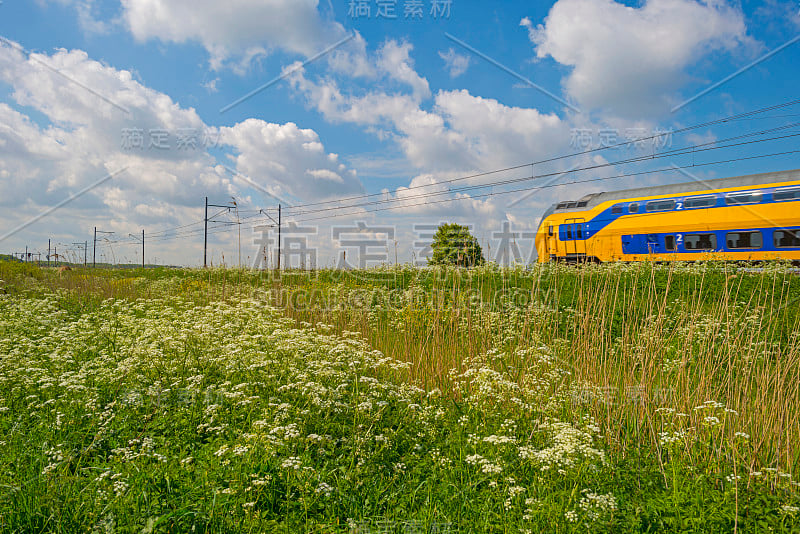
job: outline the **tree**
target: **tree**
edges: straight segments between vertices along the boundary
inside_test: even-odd
[[[471,235],[467,227],[457,224],[442,224],[437,230],[432,243],[433,256],[429,261],[429,265],[454,265],[468,267],[484,264],[484,260],[481,247],[476,238]]]

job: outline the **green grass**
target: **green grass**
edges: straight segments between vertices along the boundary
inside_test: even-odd
[[[421,270],[403,267],[354,272],[272,273],[226,270],[137,269],[59,271],[0,261],[0,531],[15,532],[751,532],[800,530],[798,514],[798,358],[800,278],[780,264],[749,273],[736,265],[617,265],[523,269]]]

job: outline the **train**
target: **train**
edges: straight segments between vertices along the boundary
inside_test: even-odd
[[[536,233],[535,242],[539,262],[588,262],[695,261],[713,259],[756,261],[782,259],[800,263],[800,169],[793,170],[688,182],[668,185],[589,194],[575,201],[561,201],[553,205],[544,213]]]

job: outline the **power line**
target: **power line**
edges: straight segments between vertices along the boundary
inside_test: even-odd
[[[457,188],[408,196],[401,198],[397,197],[341,206],[329,207],[303,211],[297,214],[299,216],[322,212],[336,211],[345,209],[398,202],[416,198],[423,198],[431,196],[436,196],[512,184],[533,179],[597,169],[615,165],[620,165],[677,156],[701,153],[706,151],[722,149],[800,136],[800,132],[795,134],[745,142],[699,149],[695,148],[719,143],[716,141],[692,147],[685,147],[653,156],[649,155],[569,170],[522,177],[481,184],[468,185]],[[743,135],[721,140],[726,141],[753,135],[759,135],[765,132]],[[800,125],[800,123],[795,123],[791,127]]]
[[[526,176],[421,193],[413,195],[365,201],[370,198],[386,194],[385,192],[365,194],[342,198],[282,207],[290,210],[290,222],[295,223],[333,219],[340,217],[482,198],[572,184],[587,183],[623,177],[673,171],[681,169],[784,155],[800,152],[796,150],[728,159],[711,162],[632,173],[539,186],[535,185],[503,191],[495,191],[474,195],[432,200],[436,197],[507,185],[554,176],[600,169],[613,166],[702,153],[711,150],[718,150],[797,137],[798,133],[723,145],[719,143],[769,134],[800,126],[798,122],[755,132],[751,132],[697,145],[683,147],[630,158],[558,172]],[[404,192],[442,186],[463,181],[520,169],[573,157],[586,155],[625,146],[632,146],[643,142],[702,128],[726,123],[746,120],[793,117],[797,114],[776,115],[771,117],[754,117],[761,114],[799,104],[800,99],[791,101],[682,128],[622,142],[540,160],[524,164],[454,178],[434,183],[405,187]],[[254,219],[272,218],[267,212],[275,212],[281,208],[274,208],[238,210],[252,215],[239,217],[237,221],[220,221],[214,220],[234,207],[208,204],[223,209],[209,217],[207,212],[203,220],[156,231],[148,236],[150,243],[168,241],[203,234],[214,234],[228,231],[235,226],[241,229],[242,225]],[[135,243],[128,240],[107,241],[108,246],[118,243],[126,245]],[[335,206],[329,204],[363,200],[364,202]],[[310,218],[301,218],[316,213],[329,213],[322,216]],[[408,204],[413,199],[426,199],[422,202]],[[349,212],[342,211],[371,207],[375,209],[361,209]],[[95,251],[97,245],[106,246],[95,239]],[[193,228],[203,223],[204,228]],[[320,206],[315,209],[302,209]]]
[[[454,194],[521,182],[590,170],[595,170],[611,166],[685,155],[695,155],[703,152],[784,139],[800,135],[795,133],[787,135],[717,146],[708,146],[727,141],[744,138],[787,129],[800,125],[800,123],[793,123],[788,125],[740,135],[698,145],[682,147],[653,155],[648,155],[564,171],[534,175],[482,184],[477,184],[441,191],[437,191],[398,198],[384,199],[363,203],[309,210],[293,215],[295,217],[321,212],[340,211],[348,209],[386,204],[401,204],[408,207],[408,201],[417,198],[429,198],[449,194]],[[229,221],[218,221],[220,226],[210,229],[208,233],[220,233],[228,230],[231,226],[240,225],[245,221],[260,218],[264,209],[249,217],[242,217],[239,222]],[[164,241],[189,236],[198,235],[203,229],[196,229],[183,232],[177,232],[173,235],[166,235],[168,231],[156,232],[152,241]],[[291,222],[300,222],[312,220],[321,220],[354,214],[352,212],[325,217],[305,218]],[[509,192],[537,189],[535,185],[531,188],[515,189]],[[447,201],[463,200],[460,198],[447,199]],[[382,210],[366,210],[371,213]],[[463,199],[476,198],[474,195]],[[478,197],[492,196],[484,194]],[[735,159],[722,161],[739,161]],[[218,215],[227,211],[223,209]],[[202,220],[191,225],[202,223]],[[769,157],[772,155],[765,155],[760,157]],[[571,183],[583,183],[579,181]]]
[[[595,148],[513,166],[474,174],[441,181],[434,184],[423,184],[406,188],[406,190],[423,188],[501,173],[569,158],[593,153],[620,147],[634,145],[638,143],[663,137],[668,134],[673,135],[705,127],[743,119],[753,115],[759,114],[774,110],[799,104],[800,99],[791,101],[723,118],[662,133]],[[385,193],[379,192],[336,199],[296,205],[284,207],[288,209],[292,209],[333,203],[377,196]]]
[[[293,219],[288,222],[296,224],[315,221],[328,220],[349,216],[354,216],[383,211],[387,211],[427,205],[432,205],[497,196],[513,193],[545,189],[567,185],[590,183],[618,178],[638,176],[663,172],[675,172],[683,169],[736,162],[799,153],[800,150],[793,150],[774,153],[726,159],[676,167],[674,166],[651,170],[628,173],[623,173],[612,176],[586,179],[554,184],[536,185],[508,190],[491,192],[469,196],[442,199],[408,204],[404,198],[396,200],[397,205],[386,206],[373,209],[368,209],[309,218]],[[184,237],[199,235],[200,229],[157,239],[152,241],[166,241]],[[519,179],[519,181],[544,178],[553,175],[566,174],[561,172],[544,175],[531,176]],[[210,234],[222,233],[230,230],[230,226],[220,226],[208,232]],[[255,225],[248,228],[254,229],[263,225]],[[616,165],[614,163],[602,165],[606,167]]]
[[[605,177],[591,178],[555,184],[536,185],[508,190],[484,193],[477,195],[442,199],[411,204],[405,203],[368,210],[362,210],[346,213],[299,219],[288,221],[296,224],[315,221],[330,220],[348,216],[354,216],[366,214],[428,205],[432,205],[476,199],[534,190],[547,189],[562,186],[597,182],[620,178],[639,176],[664,172],[674,172],[691,168],[730,163],[800,153],[800,149],[767,154],[739,157],[681,166],[673,166],[650,170],[630,173],[623,173]],[[227,228],[218,228],[215,234],[230,230]],[[545,176],[532,176],[527,179],[547,177]],[[251,230],[258,226],[252,226]],[[562,173],[552,173],[557,175]]]
[[[655,140],[667,134],[671,135],[728,122],[757,118],[752,116],[799,104],[800,99],[790,101],[679,129],[609,145],[506,168],[449,179],[434,183],[407,187],[404,191],[443,186],[447,184],[509,171],[577,156],[589,154],[624,146],[630,146],[649,140]],[[409,199],[432,197],[510,184],[564,173],[560,172],[465,186],[459,188],[436,191],[398,198],[376,200],[362,203],[306,210],[290,215],[294,217],[330,211],[338,211],[375,205],[401,203],[405,206]],[[619,165],[657,159],[662,157],[695,154],[708,150],[701,147],[726,141],[755,136],[794,127],[800,123],[791,124],[693,146],[617,161],[612,165]],[[154,232],[150,241],[164,241],[198,234],[201,229],[167,235],[172,231],[183,229],[202,224],[202,220],[168,229]],[[386,194],[382,192],[290,206],[286,209],[295,209],[361,199],[365,199]],[[260,218],[267,211],[273,211],[277,208],[253,210],[254,215],[242,218],[237,222],[226,222],[227,226],[240,225],[244,221]],[[604,167],[610,165],[600,165],[569,171],[576,172]],[[750,143],[742,143],[716,147],[712,149],[723,149]],[[763,142],[785,138],[789,136],[753,141]],[[222,228],[216,230],[212,229],[207,233],[219,233],[228,229]],[[211,219],[227,211],[227,207],[211,217]],[[317,217],[312,220],[323,220],[323,217]],[[337,218],[343,214],[325,218]],[[373,212],[382,210],[367,210]],[[246,212],[251,210],[240,210]]]
[[[800,149],[782,152],[745,157],[702,163],[695,163],[685,166],[665,168],[634,173],[619,174],[614,176],[577,180],[560,184],[549,184],[541,186],[535,186],[469,196],[443,199],[430,202],[424,202],[385,207],[372,210],[363,210],[351,213],[338,214],[331,216],[294,220],[289,222],[298,223],[338,218],[342,217],[358,215],[365,213],[372,213],[426,205],[437,204],[495,196],[526,191],[544,189],[566,185],[582,184],[618,178],[651,174],[659,172],[671,172],[683,169],[755,159],[800,153]],[[543,176],[532,176],[529,178],[540,178]]]

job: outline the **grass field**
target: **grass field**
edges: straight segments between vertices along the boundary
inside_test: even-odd
[[[370,270],[268,273],[233,270],[74,270],[65,272],[0,261],[0,530],[10,532],[505,532],[800,532],[800,276],[783,264],[768,264],[752,270],[729,264],[558,266],[503,270],[491,265],[471,270],[396,267]]]

